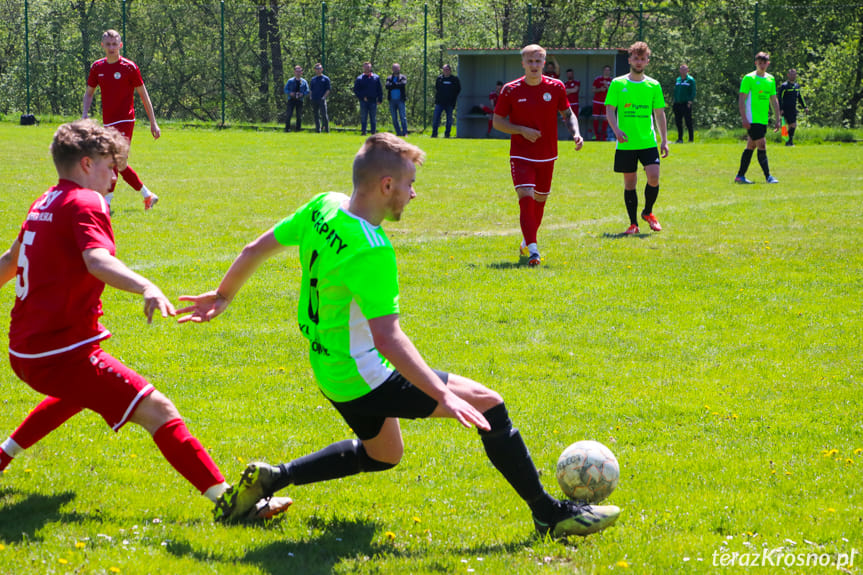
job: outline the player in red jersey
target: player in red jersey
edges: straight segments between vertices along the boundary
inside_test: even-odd
[[[605,141],[607,137],[608,124],[606,118],[605,102],[609,86],[613,80],[612,75],[612,70],[610,66],[603,67],[603,74],[594,79],[593,84],[593,94],[592,109],[594,133],[596,141]]]
[[[540,45],[532,44],[521,49],[524,76],[505,85],[497,102],[493,120],[495,129],[511,135],[510,159],[513,182],[519,200],[521,229],[523,234],[522,253],[528,255],[528,264],[535,267],[542,262],[537,245],[537,232],[542,220],[546,200],[550,192],[554,163],[558,156],[557,143],[557,113],[562,116],[572,135],[576,150],[580,150],[583,144],[576,116],[572,114],[563,82],[543,75],[547,52]]]
[[[134,94],[137,93],[144,107],[150,123],[151,135],[157,140],[161,135],[152,104],[137,65],[127,58],[120,56],[120,49],[123,44],[119,33],[114,30],[108,30],[103,33],[101,44],[106,56],[94,62],[90,69],[82,105],[82,118],[88,118],[90,108],[97,88],[101,89],[103,125],[116,128],[131,142],[135,121]],[[142,194],[145,210],[150,210],[160,199],[146,188],[136,172],[130,166],[119,172],[124,180],[135,190]],[[114,183],[106,196],[106,201],[110,204],[113,197]]]
[[[573,113],[577,118],[579,114],[580,81],[574,79],[574,70],[570,68],[566,70],[567,76],[567,80],[564,84],[566,91],[568,100]]]
[[[15,457],[83,409],[95,410],[116,432],[130,421],[145,428],[170,464],[213,503],[229,488],[214,461],[189,431],[173,403],[147,380],[101,349],[100,342],[111,335],[99,322],[102,312],[101,295],[106,285],[142,295],[148,324],[156,312],[163,317],[174,316],[176,310],[155,284],[131,270],[115,256],[115,243],[105,196],[117,178],[115,168],[125,166],[129,142],[116,130],[100,126],[89,119],[59,126],[50,147],[60,181],[33,203],[14,243],[0,258],[0,286],[15,278],[16,299],[11,314],[9,334],[9,357],[14,373],[36,391],[47,396],[0,446],[0,471]],[[283,511],[291,502],[283,498],[279,501],[261,501],[254,515],[262,518]]]
[[[491,92],[488,97],[491,105],[489,106],[482,106],[482,111],[488,115],[488,122],[487,137],[490,136],[493,126],[493,122],[494,108],[495,108],[502,89],[504,84],[502,81],[498,80],[497,82],[495,91]]]

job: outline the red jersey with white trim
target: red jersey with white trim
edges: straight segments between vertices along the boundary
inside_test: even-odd
[[[605,102],[609,86],[614,79],[610,77],[598,76],[593,82],[594,93],[593,100],[594,103],[605,104]]]
[[[20,245],[15,284],[16,298],[11,314],[9,337],[10,354],[20,357],[41,357],[56,354],[111,335],[99,322],[102,311],[100,298],[106,284],[89,273],[81,252],[93,248],[105,248],[114,256],[115,247],[108,206],[102,195],[68,180],[62,179],[32,204],[18,236]]]
[[[564,85],[567,90],[575,88],[575,92],[567,94],[568,100],[572,106],[579,103],[580,88],[580,81],[576,80],[567,80]]]
[[[131,121],[135,120],[134,97],[134,92],[136,88],[144,83],[139,69],[134,62],[122,56],[116,63],[108,63],[107,58],[103,58],[92,63],[86,84],[91,87],[99,87],[101,91],[103,124],[107,126],[120,122]]]
[[[511,135],[510,157],[533,161],[548,161],[555,160],[558,154],[557,135],[558,113],[570,109],[563,82],[543,75],[540,84],[533,86],[527,84],[524,76],[505,85],[502,90],[494,111],[497,115],[508,118],[513,124],[525,126],[539,130],[543,136],[532,143],[519,134]]]

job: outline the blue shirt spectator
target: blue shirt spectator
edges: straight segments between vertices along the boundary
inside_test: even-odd
[[[377,105],[383,102],[383,89],[378,75],[372,72],[372,66],[370,62],[363,62],[363,74],[357,77],[354,84],[353,91],[359,102],[360,106],[361,126],[363,135],[367,134],[367,122],[370,122],[371,134],[376,133],[376,121]]]
[[[324,98],[327,93],[331,90],[331,82],[328,76],[321,74],[313,77],[310,82],[310,88],[311,100],[320,100]]]

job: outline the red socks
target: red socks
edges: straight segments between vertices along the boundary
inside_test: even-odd
[[[545,202],[542,202],[535,200],[534,215],[537,233],[539,228],[541,225],[544,213]]]
[[[178,418],[170,421],[159,428],[153,436],[154,441],[162,453],[171,465],[198,490],[203,493],[213,486],[223,482],[224,478],[217,466],[198,440],[191,435],[182,419]]]
[[[526,244],[536,243],[537,239],[537,231],[538,227],[536,221],[536,203],[532,196],[519,197],[520,217],[520,224],[522,233]]]
[[[129,186],[133,188],[136,191],[140,191],[143,186],[143,182],[138,175],[131,167],[127,166],[120,174]]]
[[[38,404],[10,436],[23,450],[30,447],[82,410],[82,407],[70,403],[54,397],[47,397]]]

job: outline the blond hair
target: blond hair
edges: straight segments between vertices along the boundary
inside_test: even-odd
[[[643,56],[650,57],[651,51],[646,42],[638,41],[633,44],[629,47],[628,52],[630,55]]]
[[[61,125],[55,132],[50,149],[55,166],[58,171],[64,172],[73,168],[84,157],[96,158],[103,157],[110,157],[119,165],[124,164],[128,156],[129,148],[129,142],[120,132],[111,127],[104,127],[89,119],[81,119],[70,123]]]
[[[355,189],[368,182],[387,176],[398,177],[408,161],[416,165],[422,165],[425,159],[425,153],[418,147],[390,133],[381,132],[367,138],[357,153],[353,163],[353,184]]]
[[[522,59],[526,54],[535,53],[540,53],[544,61],[547,56],[546,50],[538,44],[531,44],[522,48],[520,52]]]

